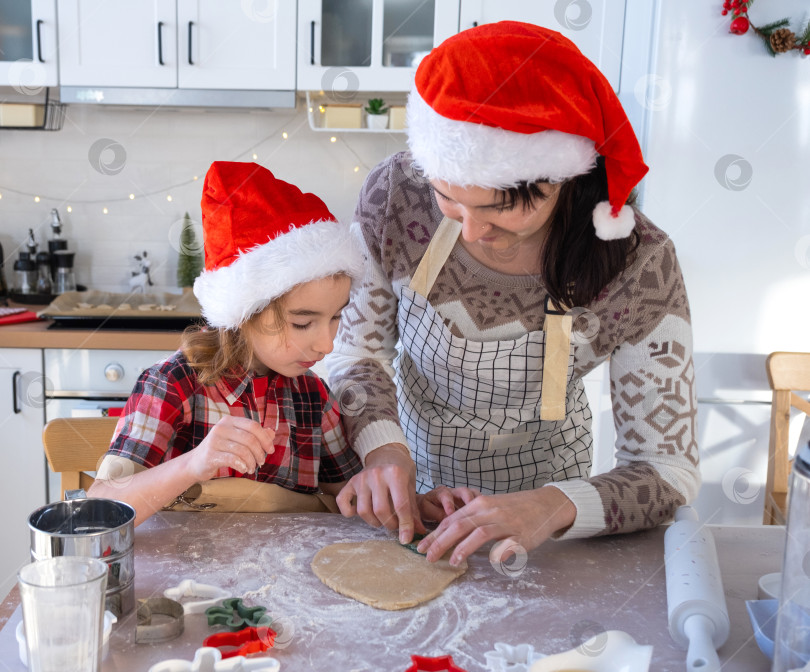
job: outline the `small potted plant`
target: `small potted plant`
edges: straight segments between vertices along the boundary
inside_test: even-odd
[[[386,129],[388,124],[388,110],[383,99],[379,98],[373,98],[368,100],[368,105],[364,108],[367,114],[366,119],[368,129]]]

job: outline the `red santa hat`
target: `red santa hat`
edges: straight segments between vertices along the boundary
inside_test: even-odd
[[[608,240],[629,236],[635,223],[632,208],[624,205],[628,195],[648,170],[628,118],[608,81],[571,41],[554,31],[533,24],[505,21],[466,30],[446,40],[420,62],[407,106],[408,143],[416,165],[428,176],[457,185],[504,189],[525,181],[547,180],[555,183],[591,171],[599,154],[605,158],[609,200],[596,205],[593,216],[597,237]]]
[[[208,325],[234,329],[298,284],[344,272],[352,278],[361,278],[363,266],[362,254],[349,226],[338,222],[319,198],[277,178],[267,169],[254,163],[217,161],[212,164],[206,176],[201,203],[204,239],[205,270],[194,282],[194,291]]]

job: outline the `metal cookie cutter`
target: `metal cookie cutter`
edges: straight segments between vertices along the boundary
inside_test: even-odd
[[[221,652],[217,649],[212,647],[197,648],[193,662],[177,659],[166,660],[158,663],[149,668],[148,672],[279,672],[280,664],[278,660],[269,657],[248,659],[242,656],[236,656],[223,660]]]
[[[495,650],[484,653],[486,662],[488,672],[527,672],[534,661],[546,656],[535,652],[533,646],[526,644],[520,644],[514,646],[499,642],[494,644]]]
[[[176,586],[168,588],[164,591],[164,597],[180,602],[182,598],[196,597],[205,599],[183,602],[184,614],[195,614],[204,612],[210,607],[217,605],[220,601],[229,596],[228,592],[216,586],[199,583],[191,579],[185,579]]]
[[[276,635],[275,631],[267,627],[249,627],[237,632],[223,632],[212,635],[203,640],[203,647],[213,647],[219,649],[223,659],[231,658],[235,656],[246,656],[253,653],[257,653],[266,651],[273,647]],[[228,647],[233,650],[222,651],[222,647]]]
[[[240,598],[230,598],[224,600],[221,607],[209,607],[206,611],[209,626],[223,625],[233,632],[249,627],[271,626],[273,620],[266,612],[266,608],[261,606],[251,607],[245,606]]]
[[[138,600],[137,621],[135,641],[139,643],[158,643],[174,639],[184,632],[184,609],[182,604],[173,600],[163,597],[154,597],[152,598]],[[157,614],[169,617],[168,621],[152,624],[152,616]]]

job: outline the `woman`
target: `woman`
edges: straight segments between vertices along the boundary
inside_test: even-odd
[[[399,530],[404,542],[423,529],[418,512],[443,522],[418,546],[433,561],[455,545],[450,561],[457,564],[488,540],[503,540],[493,551],[501,559],[517,546],[530,549],[551,537],[568,538],[638,530],[669,520],[678,506],[693,499],[699,486],[690,318],[684,285],[671,240],[626,201],[647,170],[628,120],[608,82],[571,42],[557,33],[528,23],[502,22],[472,29],[448,39],[420,63],[408,104],[409,154],[394,155],[375,168],[366,180],[356,211],[367,253],[367,274],[354,289],[329,365],[331,385],[343,399],[349,439],[366,466],[344,489],[337,501],[345,515],[359,514],[369,523]],[[608,473],[589,479],[592,458],[591,417],[581,377],[609,358],[618,466]]]

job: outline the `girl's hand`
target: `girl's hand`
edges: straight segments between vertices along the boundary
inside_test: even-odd
[[[214,477],[220,468],[230,468],[241,473],[250,473],[265,462],[266,456],[274,452],[274,430],[262,427],[258,422],[248,418],[225,416],[214,425],[200,444],[188,453],[188,469],[195,482],[207,481]]]
[[[442,520],[438,527],[423,539],[417,547],[420,553],[426,553],[428,561],[434,562],[443,556],[451,547],[455,546],[449,563],[456,566],[484,544],[494,540],[501,541],[492,547],[489,558],[492,563],[503,563],[514,554],[514,548],[520,548],[527,551],[540,545],[556,532],[572,525],[576,518],[576,508],[571,500],[560,490],[554,487],[544,487],[534,490],[494,495],[481,495]]]
[[[482,494],[478,491],[469,487],[451,488],[441,485],[422,495],[417,494],[417,502],[422,520],[439,522]]]

